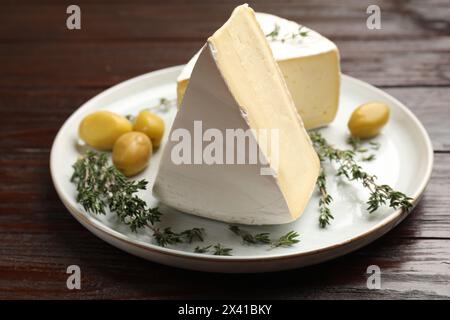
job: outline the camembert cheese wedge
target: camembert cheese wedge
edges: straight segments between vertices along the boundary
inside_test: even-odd
[[[340,87],[340,73],[339,52],[335,44],[315,31],[291,21],[273,15],[262,13],[256,13],[256,17],[268,40],[275,58],[279,65],[298,111],[302,118],[306,128],[311,129],[327,125],[333,121],[338,110]],[[177,85],[177,94],[178,106],[180,106],[195,62],[198,57],[198,52],[184,68],[178,78]]]
[[[245,4],[236,8],[227,22],[211,36],[199,53],[180,109],[177,114],[169,135],[169,140],[165,146],[153,190],[155,196],[166,205],[192,214],[231,223],[254,224],[258,225],[288,223],[298,218],[303,212],[313,192],[320,168],[319,160],[301,120],[279,67],[274,59],[269,45],[252,9]],[[227,143],[230,132],[251,132],[246,136],[249,146],[254,141],[261,154],[256,163],[232,163],[239,155],[236,138],[232,144]],[[205,161],[205,154],[212,143],[219,143],[220,137],[224,137],[224,146],[216,150],[215,161]],[[224,153],[225,163],[217,162],[217,153]],[[272,174],[262,174],[268,165]],[[273,135],[260,134],[268,131],[277,133]],[[180,143],[188,146],[181,152]],[[180,162],[179,157],[189,160]]]

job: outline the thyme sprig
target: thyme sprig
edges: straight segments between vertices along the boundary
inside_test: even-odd
[[[290,231],[286,234],[275,240],[272,240],[269,233],[264,233],[252,234],[247,231],[242,229],[235,225],[230,225],[229,230],[241,237],[244,243],[251,244],[258,244],[269,245],[273,248],[282,246],[287,247],[291,246],[299,242],[299,240],[295,238],[299,237],[299,234],[293,231]]]
[[[353,151],[363,153],[367,152],[368,150],[367,148],[363,147],[361,139],[357,137],[351,136],[349,136],[346,141],[352,148]]]
[[[333,199],[328,193],[326,185],[326,175],[322,166],[316,184],[318,188],[320,194],[319,205],[319,224],[321,228],[325,228],[329,223],[330,225],[330,220],[334,219],[334,218],[329,207]]]
[[[271,246],[272,248],[285,247],[289,247],[301,241],[298,239],[299,235],[297,232],[293,231],[289,231],[289,232],[282,236],[278,239],[274,241],[272,241]]]
[[[170,100],[166,98],[162,97],[161,99],[160,97],[158,104],[157,104],[146,109],[147,110],[158,113],[167,113],[171,108],[175,106],[175,104],[174,100]],[[131,114],[128,114],[124,116],[127,119],[131,122],[133,122],[136,120],[136,116]]]
[[[70,180],[76,184],[77,194],[76,200],[81,204],[86,211],[96,214],[106,214],[107,210],[115,214],[121,222],[129,226],[132,231],[134,232],[143,227],[149,227],[153,232],[153,237],[159,246],[163,246],[185,242],[190,243],[194,241],[203,241],[205,230],[202,228],[196,228],[185,230],[179,233],[175,232],[169,227],[162,230],[154,225],[160,221],[161,214],[157,207],[153,208],[148,208],[146,202],[135,194],[141,190],[145,190],[148,183],[144,180],[135,181],[128,179],[113,166],[109,164],[107,154],[88,151],[85,156],[81,158],[73,165],[74,171]]]
[[[202,247],[197,246],[194,250],[194,253],[204,254],[209,253],[213,255],[232,256],[231,251],[234,249],[225,247],[222,244],[218,243],[215,245],[210,245]]]
[[[381,145],[379,142],[375,141],[370,141],[369,144],[371,145],[371,149],[375,150],[379,150],[379,149]]]
[[[270,244],[271,240],[269,236],[271,234],[267,233],[262,233],[254,234],[254,235],[242,229],[235,225],[231,225],[230,227],[229,225],[229,230],[231,231],[242,238],[243,242],[249,244]]]
[[[233,250],[232,248],[228,248],[223,246],[219,243],[213,246],[214,250],[213,255],[230,256],[232,255],[231,252]]]
[[[149,108],[150,112],[151,111],[166,113],[175,105],[173,100],[170,100],[164,97],[159,99],[159,103],[158,104],[154,106]]]
[[[154,228],[153,231],[153,236],[156,241],[159,245],[164,247],[168,245],[172,245],[176,244],[181,243],[183,242],[181,237],[180,234],[173,232],[171,228],[167,227],[162,230],[158,228]]]
[[[375,211],[381,206],[386,204],[395,209],[400,208],[406,212],[412,209],[412,198],[408,197],[404,194],[398,191],[393,190],[389,185],[379,185],[376,181],[377,177],[369,174],[363,171],[362,167],[357,164],[355,160],[355,152],[351,150],[341,150],[333,147],[324,139],[320,133],[316,132],[313,132],[309,134],[321,161],[327,160],[338,165],[337,171],[337,175],[346,178],[350,181],[360,181],[364,187],[368,190],[370,194],[367,203],[367,210],[371,213]]]
[[[299,26],[298,30],[294,32],[288,33],[287,33],[283,35],[280,34],[280,29],[281,29],[279,24],[275,23],[274,26],[273,30],[269,33],[265,35],[271,41],[279,41],[283,43],[289,40],[294,40],[303,38],[308,36],[309,31],[304,31],[304,26]]]
[[[362,153],[366,153],[370,150],[368,148],[363,146],[363,142],[361,139],[357,137],[349,136],[346,141],[352,148],[354,152]],[[370,149],[373,150],[379,150],[380,146],[381,146],[379,142],[375,141],[369,141]],[[371,154],[360,158],[361,161],[366,161],[364,162],[376,160],[376,158],[375,154],[371,153]]]
[[[264,36],[271,39],[272,41],[276,40],[279,35],[280,28],[279,24],[275,23],[274,26],[273,30],[269,33]]]
[[[180,233],[180,236],[185,239],[183,240],[186,242],[191,243],[195,241],[199,241],[203,242],[204,240],[205,232],[204,228],[193,228],[191,229],[185,230]]]
[[[86,211],[96,214],[105,214],[108,209],[112,212],[115,212],[120,221],[129,226],[133,232],[148,224],[152,225],[159,221],[161,214],[157,208],[148,208],[145,201],[139,198],[135,193],[145,189],[147,185],[147,181],[143,180],[137,181],[129,180],[113,166],[109,165],[107,154],[88,151],[85,156],[78,160],[73,166],[74,171],[70,180],[76,184],[77,196],[76,200],[81,204]]]
[[[208,246],[201,247],[197,246],[194,250],[195,253],[199,253],[201,254],[208,253],[210,248],[212,247],[212,245],[208,245]]]
[[[373,154],[369,154],[371,155],[361,158],[361,160],[366,162],[375,160],[376,156]]]
[[[153,226],[149,225],[148,227],[154,232],[153,235],[154,238],[159,245],[164,247],[168,245],[172,245],[182,243],[191,243],[195,241],[199,241],[204,242],[205,230],[202,228],[194,228],[185,230],[179,233],[172,231],[171,227],[167,227],[162,230]]]

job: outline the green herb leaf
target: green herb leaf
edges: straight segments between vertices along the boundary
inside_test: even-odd
[[[271,246],[273,247],[271,248],[284,247],[289,247],[299,242],[301,240],[297,239],[299,236],[299,234],[297,232],[293,231],[289,231],[288,233],[282,236],[277,240],[272,242]]]
[[[194,229],[189,229],[181,232],[180,234],[185,240],[185,242],[191,243],[194,241],[204,241],[205,230],[202,228],[192,228]]]
[[[165,113],[169,111],[174,105],[173,101],[170,100],[166,98],[160,98],[159,103],[159,104],[151,108],[150,109],[150,110],[158,112],[162,112]]]
[[[279,34],[280,27],[279,25],[275,23],[274,25],[274,29],[269,33],[265,35],[267,37],[272,39],[273,40],[277,38]]]
[[[173,232],[170,227],[167,227],[161,231],[159,228],[154,228],[153,231],[153,236],[156,241],[158,245],[165,247],[165,246],[170,245],[181,243],[183,242],[181,237],[180,234]]]
[[[300,26],[298,30],[298,34],[302,37],[307,37],[309,32],[310,31],[303,31],[301,30],[305,27],[304,26]]]
[[[331,213],[329,206],[333,200],[331,196],[328,194],[326,186],[326,177],[325,172],[322,167],[320,170],[319,176],[316,182],[320,195],[319,204],[319,227],[324,228],[330,224],[330,220],[335,219]]]
[[[371,145],[371,149],[376,150],[378,150],[380,148],[381,144],[379,142],[375,141],[370,141],[369,144]]]
[[[207,245],[209,246],[201,247],[197,246],[194,250],[195,253],[199,253],[201,254],[208,253],[210,248],[213,246],[211,245]]]
[[[368,155],[370,156],[364,157],[363,156],[362,161],[369,162],[367,161],[372,161],[376,159],[376,156],[373,154]]]
[[[296,32],[287,33],[283,35],[280,34],[280,27],[278,24],[274,24],[274,26],[273,30],[269,33],[265,35],[271,41],[279,41],[283,43],[288,40],[292,41],[299,38],[303,38],[308,36],[309,32],[310,31],[303,31],[301,30],[305,27],[304,26],[300,26]]]
[[[269,237],[269,233],[264,233],[252,234],[239,228],[238,226],[232,225],[228,227],[232,232],[241,237],[246,244],[270,244],[271,241]]]
[[[230,256],[231,256],[231,254],[232,248],[228,248],[224,247],[219,243],[213,246],[214,250],[213,255]]]

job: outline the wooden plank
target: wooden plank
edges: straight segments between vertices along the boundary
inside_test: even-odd
[[[449,298],[450,264],[450,240],[442,240],[382,239],[367,247],[345,257],[316,266],[280,273],[244,275],[234,275],[201,273],[167,267],[144,261],[122,252],[110,246],[93,236],[81,232],[81,225],[78,230],[51,232],[44,234],[29,232],[18,239],[18,235],[12,233],[2,234],[3,244],[0,248],[0,299],[35,298],[108,298],[121,299],[176,298],[180,299],[193,298],[275,298],[279,299],[296,298],[355,298],[359,299],[390,298]],[[66,287],[66,267],[73,264],[80,266],[82,274],[81,290],[68,291]],[[367,290],[367,277],[366,270],[369,265],[378,265],[381,269],[381,290]]]
[[[0,90],[0,122],[2,126],[2,133],[4,137],[0,142],[0,148],[6,152],[10,149],[20,149],[24,152],[31,152],[31,156],[34,150],[46,149],[47,153],[57,132],[67,118],[82,104],[101,91],[98,89],[87,89],[79,90],[75,89],[67,90],[28,90],[8,89],[6,90]]]
[[[385,91],[398,99],[402,102],[414,113],[424,126],[428,133],[432,142],[434,150],[441,151],[450,151],[450,88],[446,87],[438,88],[421,88],[415,87],[413,88],[386,88]]]
[[[403,223],[394,230],[390,236],[394,237],[443,238],[450,239],[450,176],[450,153],[440,154],[434,154],[434,165],[431,179],[422,199],[414,210],[406,219]]]
[[[161,42],[111,42],[99,44],[94,42],[82,43],[74,40],[62,43],[5,43],[0,46],[0,63],[2,67],[2,77],[0,77],[0,88],[39,88],[43,87],[60,88],[87,87],[107,87],[135,76],[165,67],[186,63],[204,42],[165,41]],[[337,44],[341,51],[343,72],[376,85],[393,86],[450,86],[450,37],[421,40],[399,40],[395,41],[379,40],[356,41],[352,40],[338,40]]]
[[[450,81],[450,37],[441,37],[425,40],[403,40],[383,41],[385,40],[374,41],[368,40],[364,41],[337,41],[336,43],[340,50],[342,71],[345,73],[378,86],[441,86],[448,85]]]
[[[121,43],[123,42],[102,44],[92,43],[79,43],[75,41],[71,43],[37,43],[32,45],[25,43],[8,43],[0,46],[0,62],[3,66],[0,81],[0,87],[15,88],[44,88],[49,87],[54,88],[93,87],[107,87],[132,77],[154,70],[179,64],[183,64],[201,47],[202,43],[189,42]]]
[[[67,4],[60,1],[16,1],[3,5],[0,14],[2,25],[0,32],[0,39],[11,41],[56,41],[65,41],[69,39],[107,41],[115,39],[127,40],[188,39],[196,40],[205,39],[226,20],[234,7],[243,2],[235,0],[231,1],[197,2],[178,0],[180,1],[110,1],[106,2],[78,1],[82,11],[82,30],[74,32],[68,31],[65,24]],[[259,1],[249,1],[250,5],[258,11],[271,13],[285,17],[311,27],[333,39],[353,38],[366,39],[377,39],[428,38],[439,35],[448,35],[450,31],[450,10],[447,2],[438,0],[430,1],[360,0],[330,1],[326,0],[318,1],[308,0],[304,1],[263,2]],[[374,4],[381,8],[382,30],[370,30],[366,27],[367,7]]]

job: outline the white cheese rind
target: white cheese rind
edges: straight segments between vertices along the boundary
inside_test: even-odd
[[[237,223],[255,225],[290,223],[293,219],[275,179],[271,176],[263,176],[259,173],[262,167],[261,163],[252,165],[248,164],[239,165],[213,164],[184,164],[178,165],[174,164],[171,158],[171,151],[176,143],[170,141],[165,145],[153,191],[154,195],[165,204],[184,212],[230,223]],[[185,128],[193,135],[194,121],[202,120],[203,131],[212,128],[218,129],[222,132],[230,128],[246,130],[250,127],[242,116],[241,111],[234,98],[229,91],[218,69],[209,47],[205,45],[199,54],[199,58],[195,66],[188,90],[183,101],[183,107],[178,112],[171,131],[181,128]]]
[[[221,131],[225,137],[226,129],[277,129],[279,133],[279,152],[276,156],[279,160],[276,167],[272,161],[275,157],[273,149],[262,146],[258,136],[251,136],[258,144],[264,156],[264,160],[269,160],[270,165],[276,171],[275,175],[260,175],[263,161],[256,164],[187,164],[175,165],[172,160],[172,151],[177,142],[169,141],[164,149],[153,192],[164,203],[180,210],[201,216],[232,223],[255,224],[281,224],[293,221],[302,214],[314,189],[319,170],[319,161],[301,121],[278,66],[273,58],[271,51],[251,9],[244,5],[236,8],[231,17],[208,41],[208,45],[203,47],[193,70],[192,76],[180,109],[174,122],[171,133],[182,128],[194,135],[194,122],[202,120],[203,131],[212,128]]]

